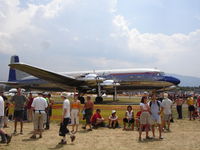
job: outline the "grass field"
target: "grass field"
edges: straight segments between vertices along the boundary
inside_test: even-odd
[[[94,107],[96,109],[101,109],[101,113],[103,117],[107,120],[107,119],[111,113],[112,110],[116,110],[119,118],[120,123],[122,123],[122,120],[125,114],[126,109],[128,105],[124,105],[128,103],[133,104],[135,104],[130,106],[132,106],[134,111],[134,115],[136,115],[136,114],[139,110],[140,97],[130,97],[119,96],[118,99],[120,100],[116,101],[114,101],[113,102],[112,97],[103,98],[106,104],[95,104]],[[60,121],[62,112],[62,101],[60,97],[59,96],[55,96],[51,98],[55,101],[55,105],[54,103],[53,108],[52,116],[51,120],[56,122],[59,121]],[[187,107],[188,106],[184,105],[183,110],[183,116],[187,117]],[[177,118],[177,112],[174,105],[173,110],[173,117],[176,118]],[[10,114],[14,113],[13,112],[13,108],[11,105],[10,110]],[[92,97],[93,102],[95,98],[96,97]],[[72,99],[73,98],[69,98],[70,102]],[[85,121],[81,120],[81,124],[82,123]],[[82,116],[80,113],[80,118],[82,118]],[[81,109],[83,106],[84,105],[81,105]]]

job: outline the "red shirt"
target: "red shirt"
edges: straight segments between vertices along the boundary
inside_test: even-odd
[[[140,110],[138,113],[137,111],[136,117],[139,118],[140,118],[141,113],[142,113]]]
[[[27,109],[31,109],[32,101],[33,103],[33,98],[29,98],[27,105]]]
[[[93,116],[91,118],[91,123],[96,123],[97,118],[102,118],[102,116],[98,113],[97,113],[93,114]]]
[[[200,107],[200,98],[198,98],[197,101],[197,106]]]

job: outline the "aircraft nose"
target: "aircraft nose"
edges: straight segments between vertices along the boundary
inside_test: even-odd
[[[180,80],[174,77],[170,76],[165,76],[164,79],[164,81],[170,82],[174,84],[174,85],[178,85],[180,82]]]

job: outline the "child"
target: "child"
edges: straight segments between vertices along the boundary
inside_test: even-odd
[[[131,105],[127,106],[127,110],[125,114],[125,118],[123,119],[124,125],[124,129],[122,130],[127,130],[126,125],[128,122],[128,125],[131,125],[131,129],[134,130],[134,113],[131,106],[129,106]]]
[[[136,115],[136,126],[139,132],[140,126],[140,119],[141,111],[138,111]]]
[[[111,128],[115,129],[118,125],[118,116],[116,115],[116,111],[114,110],[112,110],[112,113],[109,117],[109,128]]]

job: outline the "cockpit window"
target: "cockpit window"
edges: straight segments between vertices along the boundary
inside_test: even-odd
[[[165,75],[164,72],[159,72],[155,74],[158,76],[164,76]]]

